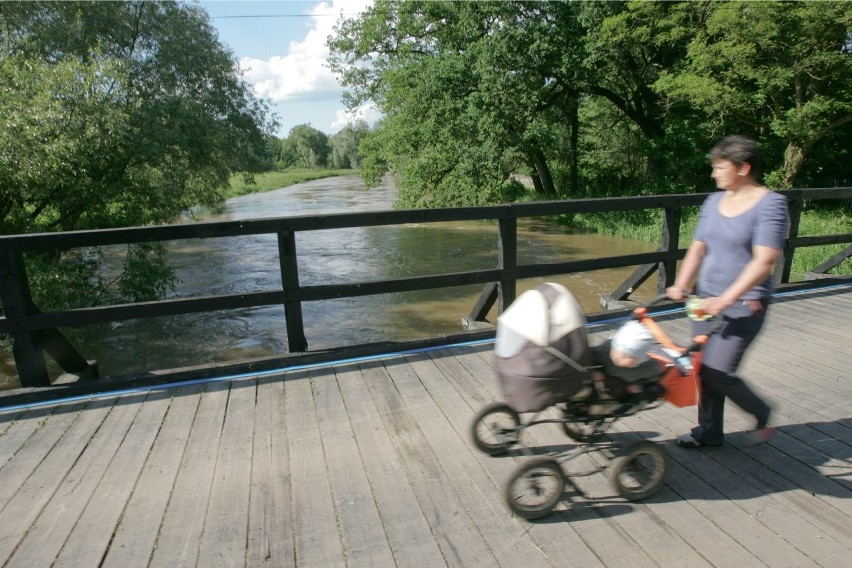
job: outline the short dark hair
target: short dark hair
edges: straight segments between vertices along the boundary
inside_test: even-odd
[[[738,166],[747,163],[751,166],[750,174],[755,180],[759,180],[762,173],[763,161],[763,157],[758,143],[754,140],[745,136],[739,135],[731,135],[724,138],[711,149],[709,156],[710,161],[722,159],[728,160]]]

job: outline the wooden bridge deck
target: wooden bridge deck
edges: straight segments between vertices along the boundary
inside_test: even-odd
[[[646,437],[664,444],[672,459],[665,487],[651,499],[636,503],[617,498],[602,473],[576,480],[585,495],[569,492],[553,516],[532,523],[513,518],[501,499],[503,481],[523,456],[489,458],[473,449],[467,436],[474,411],[500,397],[491,365],[491,345],[467,346],[255,378],[214,382],[0,412],[0,565],[17,567],[254,566],[438,567],[695,566],[848,567],[852,554],[852,296],[848,288],[778,299],[765,329],[744,364],[743,373],[775,406],[779,435],[768,445],[746,449],[741,431],[752,427],[748,417],[732,406],[727,414],[728,439],[724,447],[697,451],[678,448],[671,441],[693,424],[695,409],[664,406],[618,421],[609,436],[620,443]],[[569,443],[554,425],[531,427],[525,445],[553,450]],[[685,337],[686,319],[682,315],[662,323],[676,337]]]

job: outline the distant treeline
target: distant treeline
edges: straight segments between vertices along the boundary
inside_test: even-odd
[[[267,138],[266,155],[269,169],[307,168],[359,169],[361,164],[359,145],[362,139],[369,129],[365,121],[356,121],[349,124],[337,133],[330,136],[308,124],[297,125],[291,129],[287,137],[281,139],[271,135]]]

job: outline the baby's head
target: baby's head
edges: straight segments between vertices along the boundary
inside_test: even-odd
[[[614,364],[621,367],[635,367],[649,359],[647,352],[653,342],[653,337],[644,325],[637,321],[631,320],[624,324],[615,334],[611,340],[610,356]]]

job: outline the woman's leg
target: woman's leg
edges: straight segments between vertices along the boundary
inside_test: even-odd
[[[735,374],[746,351],[760,331],[765,318],[765,305],[759,304],[759,309],[750,309],[744,317],[726,318],[726,324],[721,331],[712,336],[705,349],[701,371],[701,394],[698,416],[699,422],[697,427],[692,430],[692,437],[703,444],[715,445],[722,444],[724,437],[724,399],[729,398],[738,406],[755,417],[757,421],[757,428],[764,428],[772,409],[749,388],[747,384]]]

